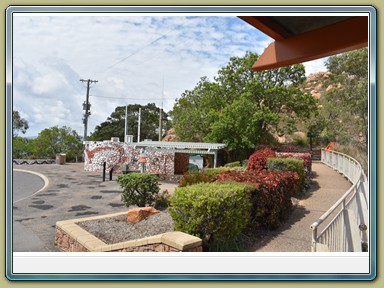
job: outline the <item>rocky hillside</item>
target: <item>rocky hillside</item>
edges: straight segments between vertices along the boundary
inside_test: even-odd
[[[303,91],[308,92],[314,97],[318,99],[320,98],[322,94],[326,91],[328,91],[333,88],[331,84],[330,86],[324,87],[324,80],[325,80],[330,77],[330,72],[319,72],[315,73],[309,74],[303,86]]]

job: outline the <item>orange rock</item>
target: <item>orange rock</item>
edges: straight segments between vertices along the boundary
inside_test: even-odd
[[[127,221],[132,223],[136,223],[143,220],[152,215],[155,214],[159,213],[160,211],[152,207],[137,207],[139,208],[135,208],[128,211],[128,214]]]

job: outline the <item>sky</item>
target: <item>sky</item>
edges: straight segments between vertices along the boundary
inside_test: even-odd
[[[88,135],[94,131],[95,127],[106,120],[117,106],[153,103],[167,111],[172,110],[175,100],[181,96],[184,91],[193,89],[201,78],[205,76],[212,80],[220,68],[226,65],[232,56],[243,57],[247,51],[261,54],[273,40],[264,34],[235,16],[196,16],[190,15],[168,16],[134,16],[126,14],[102,15],[93,16],[82,14],[25,14],[13,14],[13,53],[12,57],[13,71],[12,79],[13,91],[13,110],[17,110],[22,118],[28,120],[29,128],[23,137],[36,137],[42,130],[55,126],[67,126],[77,131],[80,136],[84,134],[83,113],[83,104],[86,98],[86,84],[80,81],[89,79],[99,81],[91,85],[89,101],[91,105],[91,114],[88,120]],[[307,75],[319,71],[325,71],[324,61],[321,59],[304,63]]]

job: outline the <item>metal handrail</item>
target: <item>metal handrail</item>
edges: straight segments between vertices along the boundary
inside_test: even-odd
[[[344,175],[353,185],[335,204],[316,221],[311,225],[312,233],[312,252],[322,251],[339,252],[364,251],[362,243],[368,243],[368,213],[369,209],[367,177],[365,175],[360,163],[353,158],[345,154],[327,150],[322,150],[321,161]],[[321,232],[318,232],[319,226],[327,220],[338,209],[340,209],[337,214]]]

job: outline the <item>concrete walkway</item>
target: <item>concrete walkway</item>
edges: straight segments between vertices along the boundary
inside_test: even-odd
[[[13,204],[13,252],[54,252],[59,251],[54,244],[55,232],[55,225],[57,221],[127,211],[127,208],[121,200],[121,188],[115,180],[117,175],[113,175],[113,181],[107,181],[103,182],[101,173],[84,172],[83,163],[62,165],[52,164],[26,165],[15,165],[14,169],[26,170],[40,173],[46,176],[49,181],[47,187],[38,193],[34,194],[35,190],[30,192],[31,196],[21,199]],[[332,206],[350,187],[350,183],[339,174],[321,163],[313,162],[313,184],[305,199],[301,200],[285,224],[277,230],[270,233],[259,242],[255,244],[253,251],[262,252],[310,252],[311,234],[310,225]],[[167,190],[172,193],[176,184],[161,182],[161,190]]]
[[[310,228],[311,224],[317,220],[323,214],[336,202],[340,199],[351,186],[351,183],[342,176],[342,175],[320,162],[313,162],[312,167],[312,183],[311,187],[304,198],[299,201],[295,209],[283,226],[271,232],[253,247],[252,251],[259,252],[311,252],[311,243],[312,231]]]

